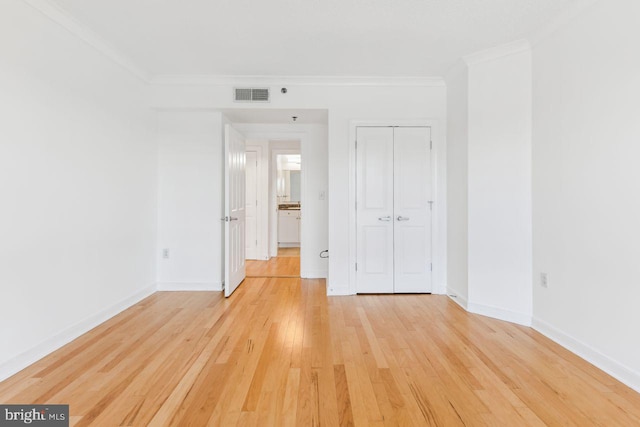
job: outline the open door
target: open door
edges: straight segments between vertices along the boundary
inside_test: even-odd
[[[225,232],[225,297],[229,297],[245,278],[245,249],[246,243],[245,239],[246,221],[245,203],[246,195],[245,173],[246,159],[244,137],[230,125],[225,125]]]

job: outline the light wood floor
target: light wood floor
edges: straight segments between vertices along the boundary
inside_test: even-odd
[[[0,384],[0,403],[69,403],[73,426],[163,425],[186,426],[345,426],[349,425],[398,426],[445,426],[640,425],[640,395],[529,328],[468,314],[445,296],[418,295],[326,297],[324,280],[274,279],[247,279],[229,300],[214,292],[158,292],[8,380]]]
[[[277,257],[274,257],[267,261],[251,260],[246,260],[246,273],[247,277],[287,277],[291,278],[300,277],[300,247],[296,248],[279,248]]]
[[[300,255],[300,247],[290,247],[286,248],[278,248],[278,257],[288,257],[295,256],[299,257]]]

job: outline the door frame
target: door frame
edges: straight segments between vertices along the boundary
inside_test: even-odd
[[[262,147],[254,145],[247,145],[245,140],[245,153],[250,152],[254,152],[256,155],[256,186],[255,190],[256,194],[256,239],[255,256],[254,260],[259,260],[263,259],[262,253],[263,237],[261,216],[262,212],[263,204],[260,192],[260,179],[262,175]],[[245,254],[245,258],[249,259],[246,253]]]
[[[443,252],[443,243],[439,237],[440,231],[443,227],[441,221],[447,218],[441,211],[444,204],[440,202],[440,195],[438,191],[440,184],[438,177],[440,134],[437,120],[429,119],[418,119],[414,120],[351,120],[349,126],[349,142],[348,146],[349,156],[349,170],[348,195],[349,217],[348,224],[349,246],[348,250],[349,256],[348,264],[349,272],[349,294],[353,295],[357,294],[357,281],[355,268],[357,257],[357,245],[356,178],[357,168],[356,149],[357,127],[431,127],[431,139],[432,143],[431,164],[433,205],[432,218],[432,253],[433,260],[432,283],[432,294],[446,293],[446,287],[442,287],[442,278],[446,272],[446,247]]]

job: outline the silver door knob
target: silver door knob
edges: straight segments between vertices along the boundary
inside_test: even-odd
[[[239,219],[236,217],[230,217],[230,221],[236,221]]]
[[[407,221],[411,219],[408,217],[398,216],[397,219],[397,221]]]
[[[387,216],[385,217],[379,217],[378,220],[381,221],[391,221],[392,217],[391,216]]]

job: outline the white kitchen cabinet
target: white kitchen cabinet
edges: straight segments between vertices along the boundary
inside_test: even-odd
[[[278,217],[278,242],[286,244],[300,244],[300,210],[279,210]]]

